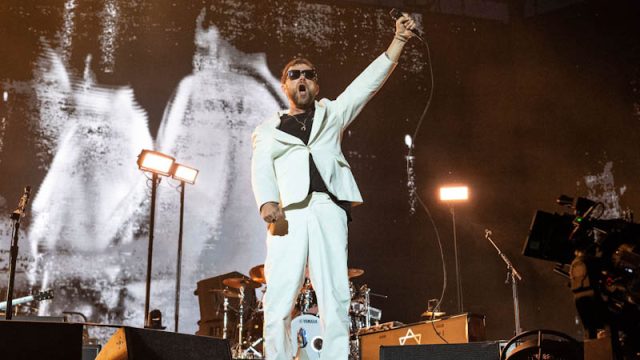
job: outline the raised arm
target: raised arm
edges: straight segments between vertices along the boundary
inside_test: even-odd
[[[386,52],[387,56],[392,62],[396,63],[398,62],[404,46],[409,39],[415,35],[410,31],[415,29],[416,25],[414,20],[409,17],[405,12],[402,17],[398,18],[396,21],[396,29],[394,37]]]
[[[394,37],[385,54],[381,55],[364,70],[345,90],[334,102],[334,109],[341,113],[340,119],[343,121],[342,128],[346,128],[355,118],[366,104],[382,86],[395,67],[398,61],[406,42],[414,35],[410,30],[415,28],[415,22],[405,14],[396,21],[396,31]]]

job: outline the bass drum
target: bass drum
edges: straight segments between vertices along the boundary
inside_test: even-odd
[[[320,319],[316,316],[307,314],[303,314],[293,319],[291,325],[291,338],[294,351],[297,355],[296,359],[304,360],[309,359],[319,359],[322,348],[323,341],[321,329]]]

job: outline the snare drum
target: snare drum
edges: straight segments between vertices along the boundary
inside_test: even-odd
[[[294,351],[297,353],[296,359],[318,359],[322,348],[323,337],[322,337],[320,320],[317,316],[306,314],[293,318],[291,325],[291,338]]]

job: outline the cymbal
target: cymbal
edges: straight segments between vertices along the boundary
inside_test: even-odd
[[[364,270],[363,269],[353,268],[349,268],[348,271],[348,278],[353,278],[358,277],[364,274]]]
[[[210,289],[209,292],[220,293],[222,293],[224,297],[229,298],[239,298],[240,296],[239,292],[235,291],[236,290],[224,289]]]
[[[262,284],[266,284],[266,280],[264,270],[264,264],[260,264],[251,268],[249,274],[252,280],[258,283]]]
[[[223,284],[230,287],[238,289],[243,288],[241,287],[248,288],[257,288],[261,286],[261,284],[254,281],[250,279],[242,278],[228,278],[223,280]]]

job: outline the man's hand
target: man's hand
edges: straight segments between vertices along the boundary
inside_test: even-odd
[[[396,30],[394,37],[389,47],[386,52],[387,56],[392,62],[397,63],[399,59],[404,46],[409,39],[416,35],[410,31],[416,28],[416,24],[414,20],[409,17],[407,13],[403,13],[403,15],[397,19],[395,24]]]
[[[410,31],[416,28],[416,23],[407,13],[403,13],[403,16],[399,17],[396,21],[396,30],[395,35],[406,41],[410,38],[414,36],[414,32]]]
[[[278,220],[284,218],[284,211],[280,208],[278,203],[274,202],[267,202],[261,206],[260,210],[260,214],[264,221],[268,223],[274,223]]]

